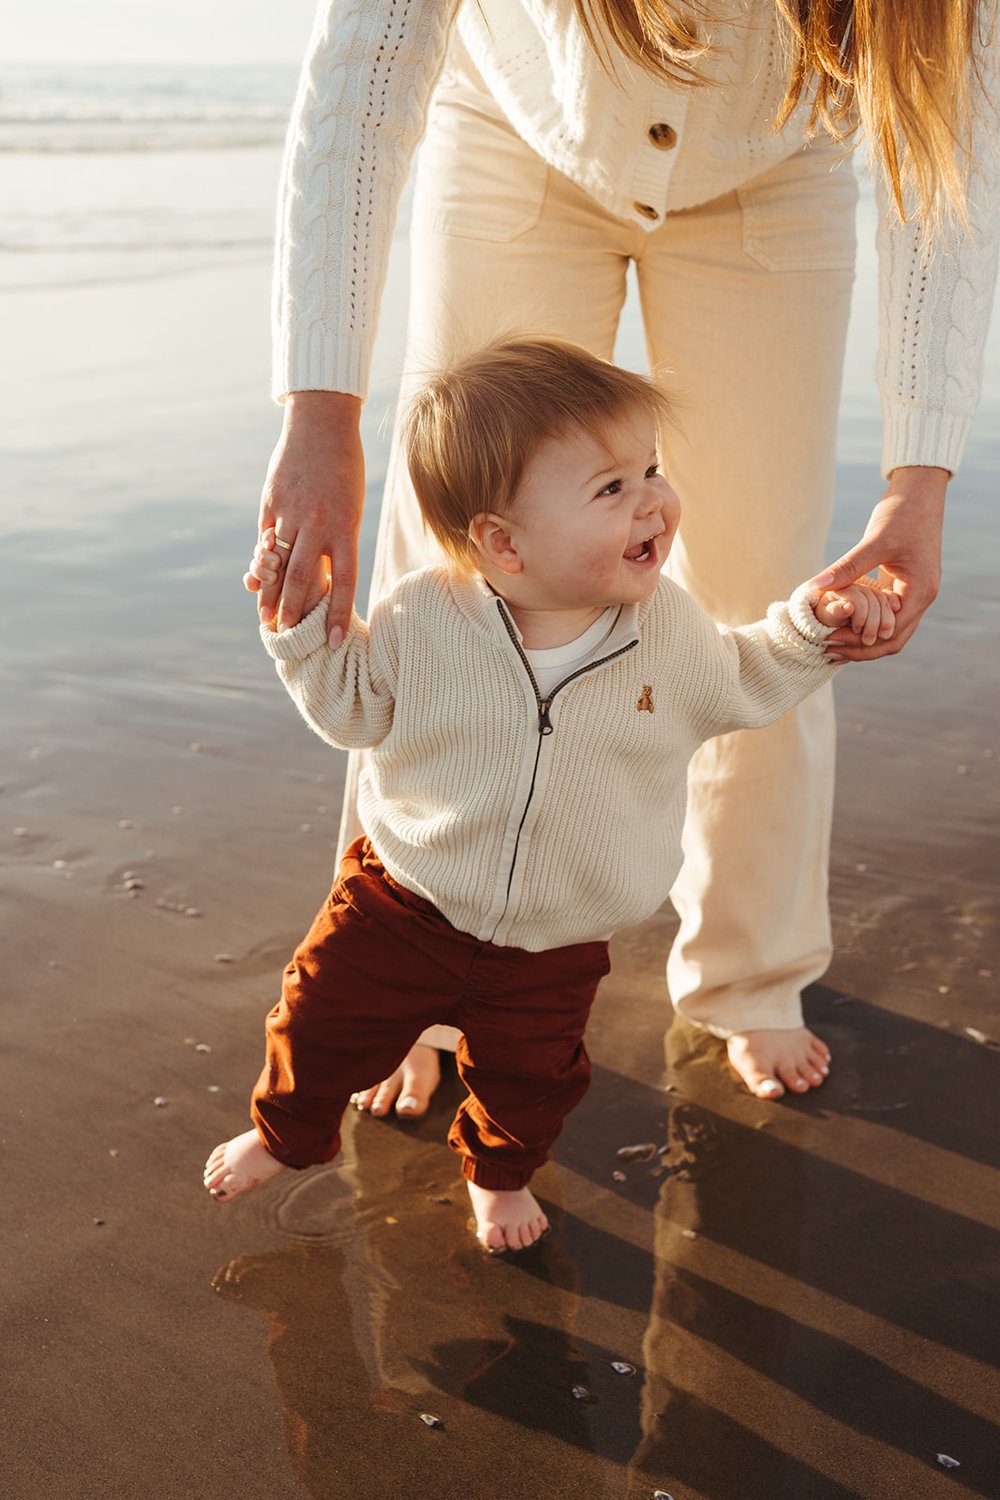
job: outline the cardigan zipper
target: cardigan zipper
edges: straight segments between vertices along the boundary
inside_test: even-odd
[[[534,793],[543,738],[553,733],[554,727],[548,714],[554,698],[563,688],[577,678],[610,662],[632,650],[639,642],[633,640],[604,657],[586,664],[576,670],[554,686],[546,697],[542,698],[530,663],[504,607],[502,599],[497,598],[497,607],[509,637],[522,662],[534,692],[538,714],[536,750],[530,785],[519,823],[508,875],[504,907],[493,930],[493,938],[508,908],[521,834]]]

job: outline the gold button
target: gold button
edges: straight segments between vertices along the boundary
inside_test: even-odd
[[[661,149],[668,150],[673,148],[677,141],[677,134],[675,129],[667,123],[661,122],[653,124],[649,129],[648,136],[653,145]]]
[[[644,217],[651,220],[655,220],[659,218],[659,214],[651,205],[635,202],[634,209]]]

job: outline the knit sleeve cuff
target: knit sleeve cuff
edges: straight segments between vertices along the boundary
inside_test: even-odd
[[[816,655],[816,648],[821,648],[832,633],[833,628],[822,625],[815,616],[815,607],[822,591],[803,583],[796,589],[787,603],[781,602],[771,605],[768,611],[769,622],[782,646],[795,653],[811,657]]]
[[[261,639],[270,656],[279,661],[300,661],[323,647],[327,641],[326,623],[329,595],[326,595],[298,625],[279,634],[267,625],[260,625]]]
[[[272,397],[281,405],[289,393],[300,391],[327,391],[356,396],[364,403],[368,394],[372,353],[370,344],[352,346],[345,340],[339,340],[319,327],[315,327],[297,344],[290,336],[278,335],[276,339],[272,377]]]
[[[942,410],[925,409],[890,397],[883,399],[883,437],[882,472],[887,481],[895,468],[907,465],[940,467],[954,473],[959,466],[971,423],[969,415]]]

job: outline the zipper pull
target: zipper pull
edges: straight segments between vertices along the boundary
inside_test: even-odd
[[[554,728],[549,717],[550,704],[551,700],[548,699],[539,701],[539,713],[538,728],[539,734],[544,736],[552,733]]]

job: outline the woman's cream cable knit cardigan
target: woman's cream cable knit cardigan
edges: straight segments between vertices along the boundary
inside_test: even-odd
[[[326,600],[298,626],[279,635],[264,627],[261,636],[301,714],[321,736],[340,748],[372,747],[360,782],[358,811],[388,874],[434,903],[454,926],[483,940],[533,951],[606,937],[660,908],[680,868],[688,763],[698,744],[715,735],[770,724],[834,675],[821,645],[830,632],[817,622],[804,587],[753,626],[717,627],[684,590],[666,579],[639,607],[624,607],[598,662],[552,695],[543,719],[532,680],[504,619],[505,606],[481,581],[432,567],[406,576],[374,610],[370,627],[355,615],[345,641],[334,651],[326,643]]]
[[[513,127],[546,160],[614,213],[651,231],[665,214],[729,192],[802,147],[808,110],[803,103],[777,137],[770,126],[785,89],[774,0],[728,0],[732,18],[717,31],[724,50],[714,86],[694,90],[665,85],[622,61],[619,86],[602,69],[580,31],[570,0],[396,0],[321,0],[289,132],[280,202],[275,292],[275,396],[306,388],[366,394],[375,328],[397,208],[455,24],[475,64]],[[877,372],[884,413],[883,472],[906,463],[956,468],[976,406],[1000,240],[1000,89],[995,51],[985,62],[992,93],[977,122],[969,190],[971,228],[927,250],[914,223],[899,224],[883,195],[880,222],[880,338]],[[655,123],[669,123],[678,134],[675,149],[661,150],[648,136]],[[637,203],[656,210],[656,220],[638,212]]]

